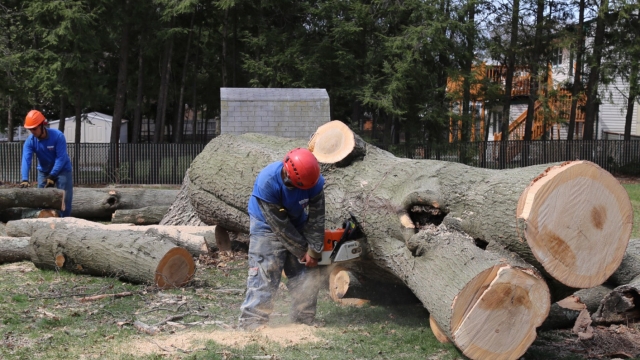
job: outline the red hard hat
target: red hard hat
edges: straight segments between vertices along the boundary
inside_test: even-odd
[[[297,148],[288,152],[283,161],[285,172],[295,187],[302,189],[309,189],[316,185],[320,176],[320,167],[318,161],[311,151],[301,148]]]
[[[25,123],[24,126],[26,129],[30,129],[35,128],[43,123],[46,124],[46,118],[41,112],[37,110],[31,110],[27,115],[25,119]]]

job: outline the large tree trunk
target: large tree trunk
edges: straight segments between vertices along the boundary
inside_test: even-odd
[[[30,242],[32,262],[39,268],[46,269],[62,268],[75,273],[103,276],[113,276],[134,283],[154,284],[161,288],[181,287],[192,279],[195,269],[195,264],[189,252],[159,235],[152,235],[138,231],[124,230],[119,231],[94,228],[81,228],[66,226],[63,221],[50,227],[43,227],[32,234]]]
[[[631,239],[629,242],[626,252],[620,265],[614,273],[608,280],[609,283],[617,286],[627,284],[640,275],[640,239]]]
[[[171,205],[168,211],[160,222],[160,225],[179,225],[200,226],[207,225],[201,221],[191,204],[188,194],[188,187],[190,183],[187,170],[187,173],[184,178],[181,188],[174,201]]]
[[[616,323],[625,323],[634,322],[640,318],[640,275],[627,284],[620,286],[611,291],[602,301],[597,311],[592,317],[594,322],[603,324]]]
[[[423,303],[443,330],[466,355],[475,358],[517,358],[535,338],[535,328],[542,323],[549,309],[549,290],[537,272],[516,256],[504,256],[493,251],[484,251],[477,246],[513,251],[549,278],[555,292],[565,294],[572,287],[588,288],[601,284],[613,273],[622,260],[631,230],[632,212],[627,192],[611,175],[591,162],[578,161],[554,166],[544,165],[503,171],[474,168],[460,164],[435,161],[401,159],[372,146],[367,146],[365,158],[344,167],[324,165],[326,212],[326,228],[338,228],[351,211],[361,224],[366,237],[365,252],[359,266],[379,267],[406,284]],[[281,160],[289,149],[306,145],[304,141],[254,134],[239,136],[223,135],[213,140],[192,163],[188,175],[188,192],[190,201],[202,222],[248,233],[249,219],[246,209],[256,175],[268,163]]]
[[[42,208],[60,210],[64,210],[64,198],[65,194],[64,190],[48,188],[29,188],[27,189],[15,188],[9,189],[0,189],[0,208],[4,209],[21,207],[22,208]]]
[[[120,209],[137,209],[149,206],[171,206],[179,191],[175,190],[145,189],[105,189],[75,188],[71,216],[86,219],[110,221],[114,212]]]
[[[30,250],[29,245],[30,237],[10,237],[0,236],[0,264],[6,263],[17,262],[26,260],[30,260]]]

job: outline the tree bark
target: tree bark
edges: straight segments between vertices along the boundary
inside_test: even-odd
[[[161,288],[181,287],[192,279],[195,269],[195,264],[191,255],[184,249],[160,236],[128,230],[117,231],[94,228],[83,228],[69,227],[62,223],[58,223],[54,226],[41,228],[32,234],[30,242],[32,262],[40,269],[53,269],[62,268],[75,273],[102,276],[114,276],[133,283],[154,284]]]
[[[112,216],[112,223],[116,224],[121,223],[131,223],[137,225],[146,225],[159,224],[165,214],[166,214],[170,206],[149,206],[136,209],[121,209],[114,212]]]
[[[598,87],[600,80],[600,70],[605,39],[606,31],[605,17],[608,13],[609,5],[608,0],[601,0],[598,10],[598,15],[596,18],[596,25],[595,34],[593,42],[593,49],[589,64],[590,69],[588,78],[587,89],[587,96],[585,108],[585,118],[583,140],[594,140],[594,128],[595,120],[597,115]],[[597,133],[595,135],[597,140]]]
[[[0,264],[16,262],[27,260],[30,260],[29,237],[18,237],[20,238],[0,236]]]
[[[628,323],[640,319],[640,275],[627,284],[619,286],[610,292],[602,301],[597,311],[592,317],[595,323],[599,324],[620,323]]]
[[[142,107],[143,101],[144,79],[144,73],[143,42],[144,41],[142,37],[140,37],[140,45],[138,57],[138,75],[136,97],[136,103],[134,112],[133,127],[131,138],[131,142],[136,143],[140,142],[141,135],[142,121]]]
[[[178,194],[178,190],[140,189],[102,189],[76,188],[74,191],[73,203],[71,216],[85,219],[110,221],[114,212],[121,209],[136,209],[151,206],[170,206]]]
[[[616,286],[630,283],[636,277],[640,276],[640,239],[630,239],[626,252],[620,265],[614,273],[608,280],[608,282]]]
[[[190,26],[184,60],[180,85],[178,104],[176,113],[174,139],[174,143],[182,143],[183,139],[184,125],[184,97],[187,68],[192,37],[195,17],[197,10],[197,6],[192,13]]]
[[[130,6],[130,0],[121,0],[124,4],[123,8],[125,16],[123,17],[124,21],[122,25],[122,30],[120,42],[119,65],[118,70],[116,94],[110,139],[110,143],[115,144],[119,143],[120,139],[120,131],[123,115],[125,108],[125,100],[127,88],[127,79],[129,48],[130,39],[129,38],[129,33],[130,23],[128,18]]]
[[[65,194],[64,190],[46,188],[29,188],[25,189],[17,188],[13,188],[9,189],[0,189],[0,208],[4,209],[20,207],[23,208],[42,208],[60,210],[64,210],[64,198]]]
[[[174,201],[171,205],[168,211],[160,222],[159,225],[178,225],[201,226],[205,226],[206,224],[200,220],[194,208],[192,207],[191,202],[188,196],[188,187],[190,183],[187,170],[187,173],[184,178],[181,188]]]

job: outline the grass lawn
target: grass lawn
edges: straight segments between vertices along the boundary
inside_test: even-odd
[[[633,227],[632,238],[636,238],[640,237],[640,182],[635,184],[623,184],[629,195],[632,204],[634,215],[634,223]]]

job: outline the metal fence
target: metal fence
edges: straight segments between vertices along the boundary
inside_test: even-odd
[[[464,163],[472,166],[493,169],[514,168],[533,165],[574,160],[586,160],[594,162],[611,173],[618,174],[640,175],[640,141],[603,140],[586,141],[582,140],[566,141],[568,140],[534,141],[513,140],[505,142],[483,142],[436,144],[390,149],[398,156],[416,159],[432,159]]]
[[[416,146],[399,145],[387,148],[398,156],[416,159],[430,159],[464,163],[473,166],[494,169],[512,168],[540,164],[580,159],[594,162],[610,172],[617,174],[640,175],[640,141],[607,140],[585,141],[524,141],[514,140],[505,142],[486,142],[431,144]],[[204,148],[207,144],[83,144],[68,144],[68,150],[74,169],[74,185],[102,184],[181,184],[184,176],[192,161]],[[22,151],[22,143],[0,143],[0,181],[9,182],[19,182],[21,178],[20,171]],[[30,181],[36,181],[36,161],[34,157],[30,174]]]
[[[192,161],[202,150],[207,144],[114,144],[104,143],[96,144],[83,143],[79,144],[68,144],[67,149],[73,165],[74,185],[103,184],[181,184],[184,176]],[[0,181],[9,182],[18,182],[22,179],[20,173],[23,143],[15,142],[11,143],[0,143]],[[30,173],[30,181],[37,181],[36,160],[34,156]]]

